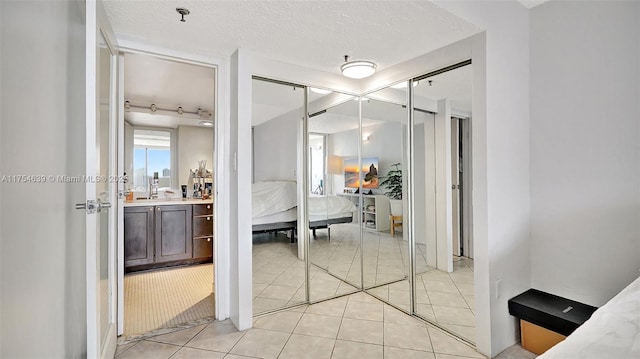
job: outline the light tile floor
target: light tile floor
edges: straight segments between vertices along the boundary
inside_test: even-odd
[[[310,301],[314,302],[357,291],[362,280],[370,294],[408,312],[410,297],[410,287],[408,279],[408,242],[403,240],[402,233],[393,237],[387,232],[364,230],[364,256],[360,252],[359,227],[349,224],[331,225],[331,234],[326,230],[318,230],[315,237],[311,236],[310,255]],[[427,265],[427,254],[425,245],[416,245],[416,267],[419,279],[416,284],[417,313],[425,318],[470,341],[475,343],[475,324],[473,276],[473,260],[462,257],[454,257],[454,270],[451,274],[435,270]],[[258,314],[287,307],[304,302],[304,261],[297,258],[297,244],[292,244],[284,234],[254,236],[253,257],[254,314]],[[364,258],[364,266],[359,265]]]
[[[404,313],[367,294],[361,292],[311,305],[305,305],[255,318],[253,329],[238,332],[228,320],[205,324],[119,345],[116,354],[116,358],[152,358],[156,359],[171,358],[354,358],[419,358],[444,359],[485,358],[470,346],[439,329]]]

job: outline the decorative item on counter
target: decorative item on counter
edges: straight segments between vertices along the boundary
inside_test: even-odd
[[[166,190],[164,193],[165,199],[167,200],[171,200],[172,196],[173,198],[174,192],[170,190]]]
[[[207,160],[201,160],[199,161],[198,162],[198,176],[201,177],[206,177],[207,172],[206,167]]]
[[[125,190],[125,201],[129,202],[133,201],[133,190],[132,192],[131,187],[128,183],[128,177],[126,172],[124,172],[123,175],[123,182],[126,188],[128,189]]]
[[[187,198],[187,185],[181,185],[182,194],[182,198]]]

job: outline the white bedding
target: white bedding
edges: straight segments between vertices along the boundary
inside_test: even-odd
[[[336,214],[349,213],[356,211],[356,208],[351,201],[339,196],[311,196],[309,199],[308,204],[309,218],[314,217],[331,216]],[[335,216],[330,218],[336,218]]]
[[[538,358],[547,359],[587,358],[600,359],[612,358],[619,359],[640,359],[640,278],[638,278],[603,306],[594,312],[590,318],[563,341],[550,349]]]
[[[252,225],[258,225],[272,223],[276,223],[297,221],[297,208],[291,208],[291,209],[263,216],[252,218]]]
[[[288,181],[265,181],[252,184],[252,218],[261,217],[277,213],[286,211],[297,206],[297,187],[296,182]]]
[[[296,219],[297,197],[297,189],[296,182],[284,181],[266,181],[254,183],[252,187],[252,224],[259,224],[291,221]],[[311,221],[347,217],[353,213],[357,209],[351,201],[339,196],[311,196],[308,201],[309,217]]]

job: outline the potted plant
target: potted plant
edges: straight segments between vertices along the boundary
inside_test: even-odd
[[[379,184],[386,189],[385,194],[390,198],[391,212],[392,216],[402,216],[402,210],[403,206],[402,197],[402,170],[400,167],[400,163],[396,163],[390,166],[393,168],[384,176],[382,182]]]

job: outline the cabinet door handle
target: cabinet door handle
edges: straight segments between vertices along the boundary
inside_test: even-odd
[[[207,217],[207,221],[210,221],[210,217]]]
[[[151,207],[150,206],[149,211],[153,211],[153,207]]]
[[[207,205],[207,209],[211,209],[211,206],[209,205]]]
[[[211,242],[211,238],[207,238],[207,242]]]

